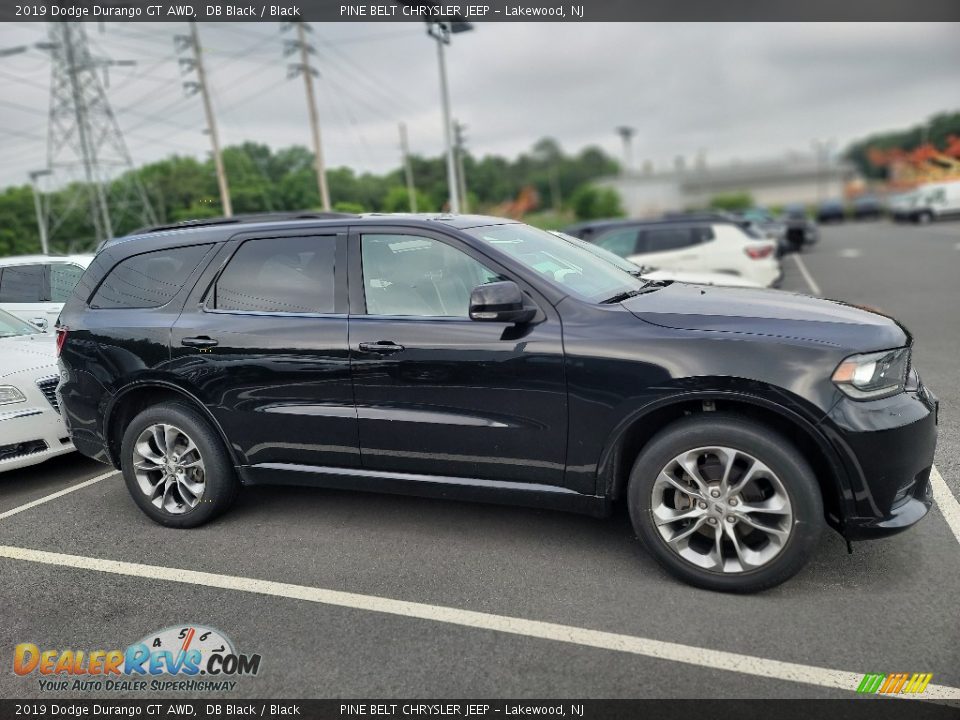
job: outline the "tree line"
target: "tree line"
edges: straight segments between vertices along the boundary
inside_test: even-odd
[[[619,165],[600,148],[590,147],[568,155],[555,140],[546,137],[512,160],[494,154],[478,158],[468,154],[463,158],[471,212],[496,210],[513,200],[526,188],[533,188],[542,210],[549,210],[564,220],[621,213],[617,198],[590,185],[592,180],[617,173]],[[235,214],[317,209],[320,205],[312,153],[302,145],[274,150],[263,144],[248,142],[222,151]],[[203,160],[187,156],[174,155],[131,171],[142,184],[161,224],[222,215],[212,158]],[[380,174],[340,167],[327,170],[331,201],[335,210],[350,212],[404,212],[410,208],[402,167]],[[39,237],[32,193],[29,185],[8,187],[0,193],[0,256],[39,252]],[[95,230],[84,209],[64,215],[62,210],[86,188],[78,183],[46,195],[54,215],[66,218],[50,239],[52,252],[75,252],[93,249]],[[444,157],[411,156],[419,212],[443,211],[448,197]],[[143,222],[137,214],[113,208],[114,234],[121,235],[136,229]],[[109,197],[119,196],[132,178],[123,175],[106,191]]]

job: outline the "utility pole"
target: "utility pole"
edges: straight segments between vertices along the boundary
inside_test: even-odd
[[[417,201],[411,162],[410,159],[406,125],[402,121],[399,125],[400,142],[410,209],[411,213],[417,213]]]
[[[40,170],[29,173],[37,221],[42,254],[49,255],[49,244],[47,230],[47,223],[45,214],[43,210],[43,202],[40,190],[37,181],[39,177],[50,175],[50,170]]]
[[[444,47],[449,44],[452,34],[468,31],[472,29],[472,24],[467,22],[428,21],[428,34],[436,40],[437,48],[445,143],[450,212],[456,214],[460,212],[460,206],[453,144],[450,106]]]
[[[297,31],[297,40],[286,42],[284,56],[300,51],[300,63],[288,66],[288,79],[300,75],[304,77],[306,96],[310,120],[314,155],[315,172],[317,177],[319,195],[323,211],[329,212],[331,207],[321,141],[321,133],[313,83],[314,76],[319,76],[318,71],[310,65],[309,55],[315,52],[315,48],[306,41],[306,32],[312,32],[312,28],[307,22],[296,22],[283,26],[283,31],[294,25]]]
[[[621,138],[623,146],[623,156],[624,160],[623,169],[623,174],[629,173],[632,169],[633,164],[632,143],[632,138],[636,131],[635,128],[624,126],[616,127],[616,132]]]
[[[211,142],[222,209],[225,217],[232,217],[233,214],[229,188],[221,151],[217,126],[210,97],[206,74],[196,22],[190,22],[190,36],[180,35],[175,36],[175,43],[178,50],[192,50],[192,57],[180,58],[179,62],[183,72],[196,71],[197,80],[184,82],[183,86],[187,96],[200,93],[202,98],[207,124],[207,129]]]
[[[464,214],[469,212],[469,204],[464,166],[465,144],[465,139],[464,134],[465,126],[458,121],[454,120],[453,125],[457,166],[458,189],[461,205],[461,210]]]

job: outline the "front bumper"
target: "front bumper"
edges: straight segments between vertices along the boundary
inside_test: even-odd
[[[845,397],[838,402],[824,420],[823,426],[846,466],[849,487],[845,489],[844,535],[851,540],[869,539],[891,535],[911,527],[926,515],[933,503],[929,479],[933,463],[938,431],[938,400],[920,382],[915,389],[883,400],[859,402]]]
[[[36,405],[31,407],[18,407],[12,410],[10,406],[0,407],[0,472],[16,469],[39,463],[53,457],[73,451],[74,449],[62,420],[53,408]]]

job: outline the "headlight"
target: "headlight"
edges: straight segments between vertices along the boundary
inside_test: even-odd
[[[833,373],[832,380],[841,390],[854,399],[875,399],[889,396],[903,391],[910,365],[910,348],[900,349],[852,356],[844,360]]]
[[[0,405],[15,403],[25,401],[25,397],[16,387],[8,385],[0,385]]]

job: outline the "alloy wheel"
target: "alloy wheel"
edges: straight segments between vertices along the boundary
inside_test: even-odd
[[[749,453],[727,447],[700,447],[678,455],[661,470],[652,488],[651,511],[656,528],[667,547],[684,560],[701,569],[728,574],[750,571],[767,565],[781,552],[790,537],[794,522],[790,498],[782,482],[773,470]]]
[[[205,468],[204,461],[194,441],[182,430],[171,424],[158,423],[149,426],[140,433],[133,447],[134,471],[138,486],[154,506],[172,514],[182,514],[194,508],[202,499],[205,489]]]

